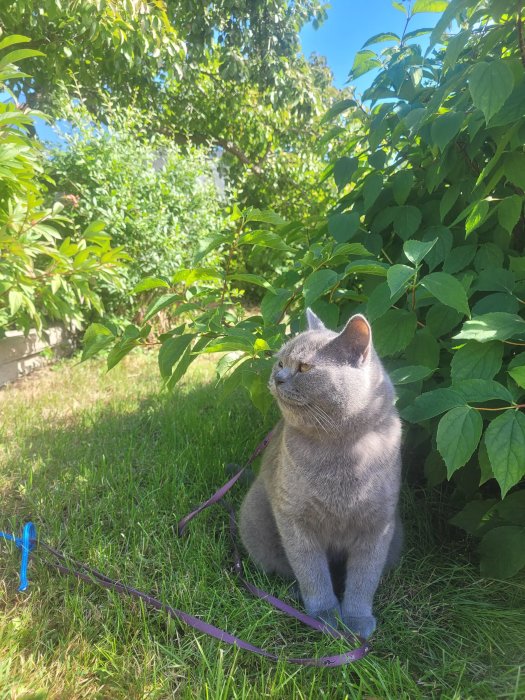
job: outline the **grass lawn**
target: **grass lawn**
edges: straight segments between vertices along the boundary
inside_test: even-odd
[[[177,519],[215,490],[225,479],[224,464],[245,458],[270,427],[241,395],[221,404],[213,384],[213,363],[201,361],[172,396],[160,392],[155,357],[137,354],[107,375],[99,362],[79,366],[69,361],[36,374],[0,392],[0,529],[19,531],[23,522],[32,518],[45,541],[98,569],[258,645],[291,656],[337,654],[346,645],[317,634],[246,594],[230,571],[226,513],[219,507],[212,508],[189,525],[187,538],[178,541],[172,529]],[[444,699],[525,698],[525,583],[523,579],[500,582],[481,579],[475,566],[469,563],[467,546],[443,522],[436,502],[431,516],[424,492],[406,492],[403,499],[408,538],[403,564],[382,583],[377,598],[378,631],[372,639],[373,653],[358,663],[335,669],[316,669],[277,664],[217,642],[142,606],[139,602],[63,576],[35,562],[30,567],[30,587],[26,593],[17,593],[18,552],[12,544],[0,541],[0,700],[107,698],[113,700],[143,698],[340,698],[410,700],[435,697]],[[287,586],[277,579],[269,580],[248,566],[250,580],[283,596]],[[234,496],[238,503],[247,486],[239,485]]]

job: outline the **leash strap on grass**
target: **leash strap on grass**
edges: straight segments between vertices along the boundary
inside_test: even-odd
[[[44,542],[39,541],[39,550],[47,553],[51,557],[39,557],[42,563],[64,574],[69,574],[88,583],[95,584],[118,593],[142,600],[149,607],[165,613],[176,620],[180,620],[194,629],[226,643],[278,662],[282,657],[249,643],[213,625],[180,610],[176,609],[154,597],[118,581],[111,579],[95,569],[68,557]],[[242,562],[237,545],[237,530],[233,508],[222,501],[229,512],[230,528],[234,559],[234,570],[244,587],[253,595],[267,602],[276,608],[316,630],[330,635],[335,638],[351,641],[355,639],[303,613],[250,583],[244,579]],[[27,572],[29,556],[37,543],[37,535],[35,525],[29,521],[23,528],[22,537],[18,538],[7,533],[0,532],[0,537],[14,542],[22,552],[19,591],[25,591],[28,585]],[[313,658],[291,658],[283,659],[290,663],[304,666],[333,667],[344,665],[362,659],[369,651],[369,646],[364,642],[359,648],[349,650],[337,655]],[[264,450],[273,435],[269,433],[252,454],[243,468],[209,499],[179,522],[177,532],[181,535],[187,523],[205,508],[221,500],[227,491],[229,491],[252,461]]]

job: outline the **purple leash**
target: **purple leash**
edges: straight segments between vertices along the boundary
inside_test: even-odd
[[[237,545],[237,529],[234,511],[230,504],[222,501],[229,513],[230,533],[232,543],[234,563],[234,570],[244,587],[254,596],[266,601],[275,608],[298,620],[307,626],[338,639],[344,639],[348,641],[354,641],[357,637],[350,633],[344,633],[298,610],[277,598],[255,586],[244,578],[241,558]],[[273,435],[273,429],[261,442],[250,456],[244,466],[227,482],[221,487],[208,499],[180,520],[177,527],[178,536],[182,536],[187,525],[191,520],[208,507],[220,501],[239,479],[252,462],[265,450]],[[339,655],[311,658],[285,658],[289,663],[310,666],[332,667],[344,665],[361,659],[369,653],[371,647],[364,641],[358,648],[346,651]],[[228,637],[221,640],[274,660],[279,660],[278,656],[265,650],[238,639],[221,630],[217,630]],[[215,633],[208,630],[208,634],[220,639]],[[203,624],[214,630],[218,629],[199,621]]]
[[[0,538],[14,541],[18,547],[22,549],[21,590],[25,590],[27,583],[26,571],[30,553],[34,556],[34,547],[38,543],[38,549],[48,553],[52,558],[40,557],[42,562],[64,574],[70,574],[83,581],[141,600],[150,607],[163,612],[175,619],[182,621],[194,629],[226,643],[254,653],[274,661],[282,660],[280,656],[253,645],[213,625],[180,610],[176,609],[154,597],[123,583],[109,578],[97,570],[66,556],[46,543],[37,540],[36,528],[29,522],[24,529],[23,538],[18,538],[5,533],[0,533]],[[234,570],[245,588],[253,595],[269,603],[276,608],[316,630],[328,634],[337,639],[354,640],[354,635],[345,634],[301,612],[245,580],[242,574],[242,563],[236,542],[236,525],[234,512],[230,505],[223,502],[229,513],[234,559]],[[371,649],[365,642],[359,648],[349,650],[337,655],[314,658],[286,658],[289,663],[307,666],[332,667],[344,665],[362,659]],[[245,470],[265,448],[271,439],[272,433],[269,433],[250,456],[244,467],[209,499],[181,520],[178,524],[179,537],[189,521],[207,507],[221,500],[237,481]]]

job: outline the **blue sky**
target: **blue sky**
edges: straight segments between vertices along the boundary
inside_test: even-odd
[[[310,24],[301,31],[303,51],[308,57],[312,51],[325,56],[334,74],[335,84],[339,87],[343,87],[347,79],[355,55],[369,38],[381,32],[394,32],[401,36],[407,17],[400,11],[393,8],[390,0],[331,0],[331,6],[328,10],[328,20],[316,31]],[[414,16],[410,21],[409,30],[435,26],[440,16],[436,13],[423,13]],[[370,76],[364,76],[355,82],[359,91],[365,90],[370,81]],[[424,45],[426,37],[419,37],[419,41]]]

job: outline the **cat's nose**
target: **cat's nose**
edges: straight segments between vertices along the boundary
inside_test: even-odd
[[[283,384],[286,380],[288,376],[289,372],[286,368],[281,368],[275,375],[275,382],[278,384]]]

